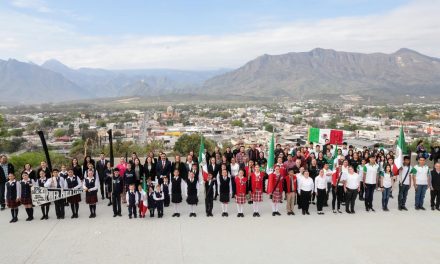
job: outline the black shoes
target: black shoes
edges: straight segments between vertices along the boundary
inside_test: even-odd
[[[237,217],[244,217],[244,214],[243,213],[239,213],[238,212]]]
[[[114,214],[113,217],[116,217],[117,215],[118,214]]]
[[[111,206],[112,204],[112,202],[109,202],[107,206]]]
[[[227,212],[223,212],[225,213],[222,213],[222,217],[228,217],[228,213]]]
[[[196,213],[191,213],[190,212],[189,217],[196,217],[197,216]]]

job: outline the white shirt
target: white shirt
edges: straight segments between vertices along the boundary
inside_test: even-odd
[[[342,175],[341,181],[345,181],[346,183],[346,188],[353,190],[359,188],[360,184],[361,177],[357,173],[349,174],[351,173],[347,173]]]
[[[428,181],[429,167],[425,165],[422,167],[418,166],[420,165],[415,165],[412,169],[410,173],[415,176],[415,180],[417,185],[427,185],[428,183]]]
[[[377,175],[379,171],[379,165],[377,164],[372,165],[369,163],[365,165],[363,169],[365,176],[365,183],[368,184],[376,184],[377,182]]]
[[[57,188],[57,184],[56,182],[52,182],[52,179],[55,177],[52,177],[48,179],[44,185],[44,187],[49,188]],[[65,189],[67,188],[67,184],[64,178],[60,177],[58,177],[59,181],[60,188]]]
[[[386,188],[390,188],[392,185],[392,178],[390,173],[383,173],[383,175],[381,175],[381,176],[383,180],[383,187]]]
[[[239,171],[240,167],[238,163],[234,163],[236,164],[230,164],[231,172],[231,176],[237,176]]]
[[[302,178],[299,182],[298,189],[298,193],[301,193],[301,191],[311,191],[315,188],[314,187],[313,179],[309,177],[302,177]]]
[[[410,174],[412,167],[410,166],[403,166],[401,170],[399,172],[399,182],[405,185],[410,185],[410,179],[411,175]],[[404,179],[406,175],[406,178],[404,182],[402,182]]]
[[[322,176],[317,176],[315,179],[315,192],[317,192],[317,189],[321,189],[322,191],[322,189],[326,190],[327,188],[327,186],[328,180],[326,176],[320,177]]]

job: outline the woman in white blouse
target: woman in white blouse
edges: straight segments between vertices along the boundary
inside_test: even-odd
[[[314,184],[313,179],[309,177],[309,172],[305,170],[302,178],[299,182],[298,188],[298,192],[301,196],[301,200],[302,206],[301,204],[302,214],[305,215],[305,214],[309,215],[309,202],[311,198],[311,194],[314,189]]]

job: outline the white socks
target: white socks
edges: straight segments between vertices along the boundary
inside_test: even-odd
[[[178,206],[180,204],[176,203],[173,203],[174,208],[174,212],[177,213],[179,213]]]
[[[274,212],[278,212],[278,203],[274,203],[270,204],[272,205],[272,211]]]
[[[253,202],[253,207],[254,213],[260,212],[259,211],[259,203],[257,202]]]
[[[237,209],[238,213],[243,213],[243,205],[241,204],[237,204]]]
[[[223,203],[221,204],[222,208],[222,212],[225,213],[227,212],[228,208],[228,204]]]
[[[195,205],[194,207],[194,205],[190,205],[191,213],[195,213],[194,210]]]

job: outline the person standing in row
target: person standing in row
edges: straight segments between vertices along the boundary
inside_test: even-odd
[[[235,197],[237,206],[237,213],[238,211],[237,217],[244,217],[243,208],[246,201],[247,177],[243,177],[245,173],[243,169],[240,169],[238,175],[235,179],[236,189],[236,193]]]
[[[20,201],[21,203],[25,208],[28,217],[25,221],[31,221],[34,219],[33,214],[34,213],[31,194],[31,189],[35,184],[35,182],[31,179],[30,178],[28,173],[24,171],[22,173],[22,179],[20,183],[20,188],[21,192]]]
[[[50,208],[50,204],[51,204],[50,202],[41,205],[42,216],[40,220],[46,220],[50,217],[48,215]],[[45,172],[41,170],[39,173],[39,178],[37,182],[37,185],[40,187],[44,187],[47,181],[46,174]]]
[[[113,208],[113,213],[114,213],[113,217],[120,216],[122,216],[121,211],[121,194],[123,193],[123,189],[124,187],[123,182],[120,176],[120,172],[118,168],[114,168],[114,174],[111,180],[111,197]]]
[[[435,210],[435,209],[440,211],[440,163],[436,162],[438,163],[435,163],[434,168],[431,172],[431,210]]]
[[[318,215],[322,215],[324,214],[323,209],[324,203],[327,196],[326,192],[327,188],[327,178],[324,173],[324,170],[320,170],[318,175],[315,179],[314,184],[315,182],[315,187],[314,192],[316,193],[317,199],[317,209]]]
[[[278,205],[281,202],[283,190],[283,180],[286,176],[283,177],[280,172],[280,167],[276,165],[275,169],[274,173],[273,173],[269,175],[268,190],[267,190],[270,195],[271,195],[272,199],[272,216],[276,216],[276,215],[280,216]]]
[[[222,173],[221,171],[222,176],[218,178],[217,177],[218,185],[217,183],[218,188],[218,192],[220,196],[220,200],[222,207],[222,217],[228,217],[228,205],[230,201],[230,197],[232,196],[232,181],[231,177],[228,176],[228,174],[227,170],[222,170]],[[234,179],[238,177],[238,173],[237,175]]]
[[[65,182],[64,178],[60,177],[59,174],[59,170],[57,169],[53,169],[51,178],[47,180],[44,187],[49,188],[59,189],[62,190],[66,188],[67,188],[66,182]],[[65,205],[65,201],[64,199],[54,200],[55,206],[55,208],[57,219],[64,219],[65,215],[65,208],[64,210]]]
[[[6,155],[2,154],[1,156],[0,154],[0,207],[1,205],[0,210],[4,211],[5,207],[5,185],[8,180],[9,174],[10,173],[15,173],[15,169],[13,165],[12,164],[8,162],[8,159]]]
[[[179,174],[179,170],[175,169],[173,173],[174,175],[171,179],[170,187],[171,193],[171,202],[173,203],[174,209],[174,213],[171,217],[180,217],[179,205],[182,201],[182,194],[185,189],[186,189],[186,185],[184,181],[182,179]]]
[[[399,169],[399,173],[398,177],[399,183],[398,207],[399,210],[403,210],[407,211],[408,210],[406,207],[406,203],[408,192],[412,184],[412,180],[410,174],[411,169],[412,171],[412,167],[410,165],[410,157],[408,156],[404,156],[403,162],[403,166]]]
[[[381,171],[380,184],[380,188],[382,192],[382,207],[383,211],[389,211],[388,207],[388,203],[390,196],[392,188],[393,175],[392,174],[391,167],[388,163],[382,173]]]
[[[418,164],[413,167],[410,173],[413,176],[413,180],[415,189],[415,209],[418,210],[426,210],[423,206],[424,200],[425,195],[431,181],[429,173],[430,175],[429,169],[427,165],[425,165],[425,157],[421,156],[418,160]]]
[[[154,205],[152,205],[153,215],[154,217],[154,208],[157,208],[158,216],[158,218],[162,218],[163,217],[164,199],[164,194],[162,190],[161,191],[161,187],[158,183],[155,188],[156,189],[154,193],[153,192]]]
[[[132,219],[132,215],[135,218],[137,218],[137,208],[139,201],[138,195],[135,189],[135,185],[134,183],[129,185],[129,189],[126,193],[126,198],[128,210],[128,213],[129,219]]]
[[[67,171],[68,175],[66,179],[66,182],[67,188],[77,190],[82,189],[82,183],[79,177],[75,175],[74,176],[74,172],[72,168],[68,168],[70,169]],[[68,203],[70,203],[72,214],[71,218],[78,218],[79,204],[81,200],[81,194],[76,194],[78,195],[74,195],[67,198]]]
[[[193,172],[191,171],[187,180],[186,181],[187,188],[186,189],[187,202],[190,206],[190,212],[189,216],[192,217],[196,217],[195,208],[197,206],[198,202],[199,186],[198,181],[195,180],[194,176],[195,176]]]
[[[250,179],[251,185],[251,192],[253,204],[253,211],[254,209],[253,217],[260,217],[259,210],[259,206],[263,200],[262,198],[263,192],[263,180],[264,182],[263,174],[260,170],[260,166],[256,163],[255,168],[255,169],[251,176],[250,175],[251,181]]]
[[[342,182],[343,180],[344,187],[344,191],[346,194],[346,212],[349,214],[355,214],[355,203],[357,196],[357,195],[360,191],[360,182],[361,178],[358,173],[355,172],[353,167],[351,165],[348,169],[348,173],[343,175]]]
[[[163,193],[164,198],[163,203],[164,203],[164,207],[169,207],[170,203],[170,196],[169,181],[168,177],[164,177],[163,180],[163,184],[161,185],[161,189]]]
[[[301,195],[301,199],[302,205],[301,204],[302,214],[305,215],[305,214],[309,215],[309,203],[311,198],[311,194],[314,189],[314,185],[313,181],[309,176],[309,172],[305,170],[303,178],[299,181],[298,190],[299,194]]]
[[[283,185],[283,189],[285,193],[286,199],[286,207],[287,215],[295,215],[294,210],[295,205],[296,201],[297,183],[297,178],[295,174],[293,169],[288,170],[288,175],[284,178]]]
[[[105,197],[109,198],[108,195],[105,191],[104,184],[105,183],[104,178],[106,175],[107,164],[110,162],[106,159],[105,158],[105,154],[102,152],[101,151],[100,158],[96,163],[96,169],[98,172],[98,174],[100,182],[100,187],[101,197],[103,201],[105,198]]]
[[[375,212],[374,208],[373,207],[373,201],[374,191],[376,187],[379,170],[379,166],[376,162],[376,160],[375,156],[370,156],[369,159],[369,163],[364,166],[363,171],[363,180],[365,187],[365,204],[366,210],[368,213],[371,209],[371,211]]]
[[[208,177],[206,182],[205,183],[205,209],[207,217],[213,217],[212,211],[213,209],[213,201],[214,197],[215,185],[212,174],[210,173],[208,173]],[[220,195],[220,199],[221,201],[221,197]]]
[[[98,200],[97,195],[97,194],[99,187],[99,180],[97,180],[94,176],[94,171],[92,170],[88,170],[87,173],[87,177],[84,179],[83,188],[86,193],[86,203],[89,204],[90,214],[89,218],[95,218],[96,216],[96,204]]]
[[[343,213],[340,209],[341,204],[343,200],[343,192],[344,192],[343,188],[343,184],[341,180],[341,178],[344,173],[342,170],[342,166],[338,166],[332,176],[332,207],[333,213]],[[337,207],[337,212],[336,210]]]
[[[8,175],[8,181],[5,185],[5,195],[4,197],[6,201],[7,207],[11,209],[11,212],[12,218],[9,223],[14,223],[18,221],[18,213],[20,204],[21,190],[20,185],[21,184],[16,181],[14,173],[10,172]]]

